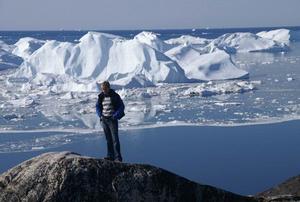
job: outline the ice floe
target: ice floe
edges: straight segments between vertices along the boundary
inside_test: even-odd
[[[210,96],[223,94],[238,93],[242,93],[255,90],[255,86],[260,82],[252,81],[254,82],[244,81],[228,81],[226,82],[211,82],[199,84],[198,86],[192,87],[184,91],[183,90],[183,95],[194,96],[201,96],[205,97]]]

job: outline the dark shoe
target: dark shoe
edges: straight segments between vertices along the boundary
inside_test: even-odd
[[[110,157],[104,157],[105,160],[113,161],[114,159]]]

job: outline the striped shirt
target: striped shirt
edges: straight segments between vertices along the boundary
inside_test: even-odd
[[[113,115],[114,111],[113,106],[111,101],[111,97],[107,96],[105,96],[102,103],[103,107],[103,111],[102,112],[103,116],[107,117],[111,117]]]

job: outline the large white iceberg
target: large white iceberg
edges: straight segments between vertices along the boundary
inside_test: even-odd
[[[248,76],[248,72],[237,68],[233,63],[229,55],[225,52],[216,48],[212,49],[206,46],[213,40],[205,39],[201,38],[192,36],[184,35],[178,38],[175,38],[164,41],[159,38],[159,35],[151,32],[142,32],[133,38],[140,42],[149,45],[155,49],[165,53],[169,57],[173,60],[177,62],[184,70],[187,77],[192,80],[199,80],[203,81],[231,79],[244,78]]]
[[[207,81],[214,80],[222,80],[229,79],[244,78],[248,76],[248,72],[238,68],[234,65],[231,59],[229,54],[222,50],[216,49],[207,49],[210,47],[207,47],[202,50],[196,49],[190,45],[187,46],[183,45],[172,49],[166,52],[169,57],[178,62],[179,65],[184,69],[186,76],[190,79],[194,79]]]
[[[187,82],[184,72],[178,64],[167,57],[162,53],[140,42],[136,39],[128,40],[118,36],[107,34],[90,32],[81,38],[78,44],[66,42],[50,41],[47,42],[24,62],[15,76],[33,78],[38,74],[51,75],[65,75],[75,79],[91,82],[109,80],[113,85],[130,87],[154,85],[160,82],[175,83],[173,82]]]
[[[76,43],[53,41],[43,41],[30,38],[26,38],[20,39],[17,43],[12,46],[5,46],[5,53],[9,53],[8,50],[24,58],[25,60],[13,76],[18,77],[27,77],[32,84],[39,86],[52,86],[54,91],[66,90],[70,89],[73,91],[90,91],[97,90],[96,81],[100,81],[109,80],[114,86],[131,87],[154,86],[160,83],[175,83],[195,81],[206,81],[244,78],[248,76],[248,72],[238,68],[234,64],[231,59],[230,53],[243,52],[268,51],[281,51],[288,50],[288,30],[276,30],[268,32],[255,34],[249,33],[235,33],[223,35],[213,40],[190,36],[184,36],[177,38],[166,40],[160,39],[158,34],[150,32],[141,32],[132,39],[128,39],[114,35],[94,32],[90,32],[85,35]]]
[[[229,33],[221,36],[211,42],[211,45],[223,50],[229,53],[244,52],[260,52],[258,51],[270,52],[287,51],[289,48],[287,44],[270,39],[266,38],[263,38],[255,34],[251,33]]]
[[[290,41],[290,30],[286,29],[276,29],[278,30],[264,31],[257,33],[257,35],[263,38],[270,39],[279,42],[289,45]]]
[[[33,38],[29,37],[25,37],[25,38],[18,39],[20,40],[14,44],[15,48],[12,51],[12,53],[18,56],[23,58],[24,59],[28,59],[31,54],[38,49],[43,45],[44,45],[45,41],[44,40],[40,40]]]

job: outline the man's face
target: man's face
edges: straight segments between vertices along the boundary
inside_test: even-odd
[[[101,85],[101,88],[104,93],[104,94],[108,94],[110,89],[109,87],[105,85]]]

